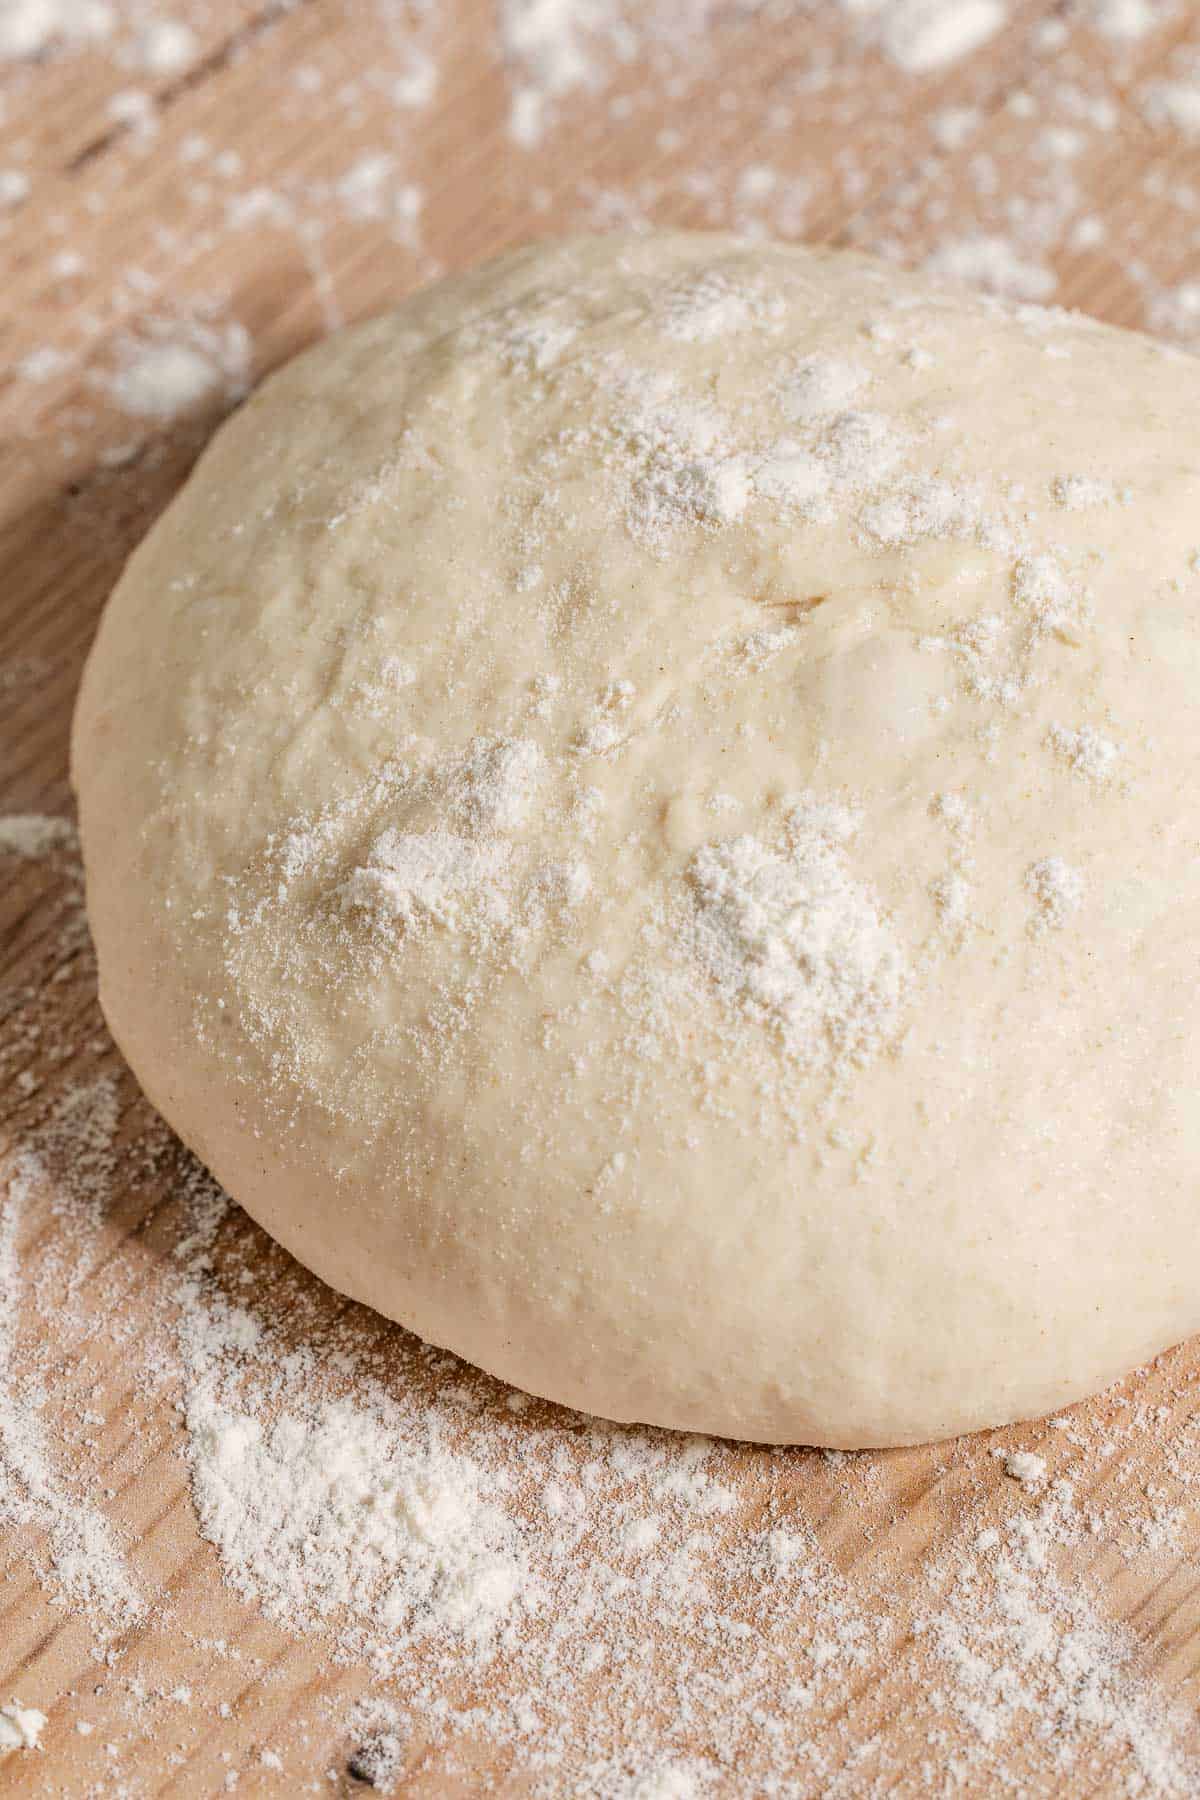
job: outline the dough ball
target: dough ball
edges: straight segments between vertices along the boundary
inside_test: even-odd
[[[1200,1325],[1200,1011],[1195,994],[1200,915],[1200,364],[1083,318],[967,295],[850,255],[666,233],[536,245],[419,294],[392,313],[330,338],[271,378],[225,427],[129,565],[103,619],[78,704],[73,751],[104,1010],[117,1039],[157,1107],[252,1215],[327,1282],[514,1384],[592,1413],[756,1440],[863,1446],[921,1440],[1040,1413],[1092,1391]]]

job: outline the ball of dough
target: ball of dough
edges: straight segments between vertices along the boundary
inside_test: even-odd
[[[225,427],[129,565],[104,617],[78,702],[73,751],[104,1013],[151,1099],[245,1208],[324,1280],[509,1381],[587,1412],[751,1439],[862,1447],[921,1440],[1040,1413],[1092,1391],[1200,1325],[1200,1008],[1195,995],[1200,916],[1200,364],[1154,343],[1077,317],[965,294],[857,257],[683,233],[536,245],[442,284],[320,345],[272,377]]]

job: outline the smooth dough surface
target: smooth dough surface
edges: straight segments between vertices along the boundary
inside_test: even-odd
[[[752,1439],[860,1446],[919,1440],[1044,1412],[1095,1389],[1200,1326],[1200,363],[1087,320],[965,295],[859,258],[692,234],[539,245],[437,286],[316,348],[271,378],[222,430],[130,564],[105,613],[78,704],[73,753],[104,1012],[148,1095],[250,1213],[326,1281],[521,1387],[594,1413]]]

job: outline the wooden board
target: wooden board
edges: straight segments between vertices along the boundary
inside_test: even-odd
[[[600,35],[586,46],[595,78],[550,102],[540,143],[514,144],[508,113],[522,74],[501,56],[497,15],[480,0],[409,6],[388,0],[192,0],[176,9],[194,36],[180,65],[157,72],[130,63],[133,13],[99,46],[52,45],[43,57],[0,65],[0,167],[29,181],[0,220],[0,813],[70,813],[66,750],[72,696],[99,610],[125,556],[179,484],[238,382],[234,367],[181,418],[131,414],[116,376],[158,332],[210,346],[235,320],[247,333],[252,380],[333,325],[378,310],[422,281],[534,234],[635,222],[718,226],[859,244],[989,277],[1015,290],[1199,341],[1200,143],[1182,113],[1166,121],[1158,83],[1186,76],[1200,54],[1200,24],[1187,0],[1161,7],[1161,23],[1126,43],[1088,28],[1087,7],[1019,0],[987,46],[931,74],[909,75],[868,39],[868,20],[837,5],[708,5],[666,31],[673,8],[629,5],[634,54]],[[45,1384],[46,1412],[102,1494],[154,1614],[98,1652],[92,1632],[36,1573],[49,1552],[35,1528],[0,1537],[0,1692],[49,1715],[41,1749],[0,1758],[0,1792],[212,1794],[236,1776],[240,1793],[356,1790],[351,1703],[397,1689],[280,1628],[229,1588],[196,1526],[172,1390],[139,1377],[162,1327],[155,1298],[180,1215],[169,1151],[149,1169],[133,1152],[117,1169],[69,1315],[55,1245],[71,1219],[42,1195],[24,1258],[40,1303],[21,1304],[20,1358]],[[832,1704],[796,1724],[795,1792],[997,1792],[1004,1770],[961,1719],[939,1739],[920,1707],[946,1674],[915,1627],[945,1586],[964,1522],[1007,1529],[1025,1493],[1004,1470],[1008,1451],[1032,1448],[1075,1487],[1076,1512],[1094,1523],[1061,1547],[1061,1573],[1104,1619],[1128,1623],[1131,1667],[1190,1711],[1200,1682],[1200,1514],[1191,1500],[1199,1352],[1188,1345],[1066,1421],[926,1449],[833,1462],[800,1452],[773,1459],[770,1471],[840,1577],[899,1595],[890,1647],[850,1666]],[[21,1146],[70,1084],[111,1073],[118,1082],[122,1145],[147,1137],[149,1113],[103,1035],[69,867],[53,857],[0,861],[0,1150]],[[1012,1744],[1007,1783],[1022,1792],[1178,1791],[1114,1729],[1068,1766],[1045,1744]],[[414,1735],[397,1790],[410,1795],[528,1791],[519,1757],[482,1743],[454,1754]],[[310,1307],[340,1310],[243,1223],[232,1234],[255,1265],[258,1301],[308,1292]],[[754,1515],[770,1452],[728,1452],[744,1518]],[[700,1735],[695,1748],[717,1794],[756,1792]],[[420,105],[397,104],[394,83],[422,65],[436,70],[436,88]],[[348,179],[365,158],[384,155],[386,175]],[[1200,1749],[1187,1721],[1174,1730],[1182,1753]],[[423,1379],[395,1350],[394,1379]],[[416,217],[395,196],[408,185],[421,195]],[[799,1621],[797,1667],[813,1656]]]

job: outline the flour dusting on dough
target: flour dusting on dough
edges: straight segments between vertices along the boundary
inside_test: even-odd
[[[807,1067],[842,1060],[862,1062],[875,1052],[896,1027],[905,977],[903,951],[868,890],[848,870],[845,846],[857,823],[844,809],[800,804],[793,810],[782,845],[775,849],[749,834],[703,847],[688,868],[698,908],[697,950],[720,986],[780,1034],[789,1055]]]

